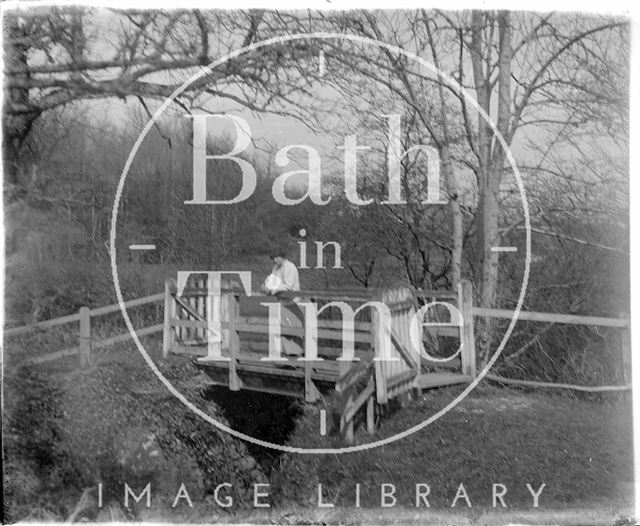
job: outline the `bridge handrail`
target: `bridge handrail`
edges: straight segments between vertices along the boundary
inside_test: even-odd
[[[278,298],[289,299],[299,298],[326,299],[336,301],[352,301],[371,300],[376,297],[376,292],[372,289],[342,289],[308,289],[297,291],[283,291],[278,294]]]
[[[367,430],[371,435],[374,431],[374,404],[376,393],[376,380],[374,362],[370,361],[366,363],[358,363],[349,368],[336,382],[335,389],[337,394],[338,412],[340,416],[339,428],[342,435],[349,444],[353,441],[354,431],[354,418],[362,407],[367,403],[366,420]],[[362,384],[362,388],[357,392],[357,384]]]
[[[338,301],[342,299],[358,301],[364,299],[370,300],[380,297],[383,292],[389,289],[377,288],[336,288],[334,289],[306,289],[298,291],[284,291],[279,293],[278,296],[283,298],[292,299],[298,297],[307,297],[323,299],[331,299]],[[453,299],[457,298],[457,293],[447,290],[424,290],[411,288],[414,296],[422,298],[430,298]]]

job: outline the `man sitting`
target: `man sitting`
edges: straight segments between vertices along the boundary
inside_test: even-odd
[[[297,267],[290,261],[286,257],[284,251],[277,251],[271,256],[274,261],[274,266],[271,273],[266,279],[261,289],[268,294],[277,297],[279,293],[286,291],[300,291],[299,275]],[[283,304],[281,312],[281,323],[285,326],[303,328],[304,315],[296,303],[301,298],[293,298],[293,300],[286,300]],[[303,352],[303,342],[302,338],[293,336],[283,336],[281,340],[284,355],[302,356]]]
[[[294,264],[286,258],[284,251],[277,251],[271,256],[275,263],[270,276],[268,276],[263,285],[263,289],[267,294],[274,295],[284,291],[300,291],[299,275],[298,270]]]

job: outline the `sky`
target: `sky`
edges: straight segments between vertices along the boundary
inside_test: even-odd
[[[313,131],[303,123],[294,119],[271,114],[256,114],[244,107],[227,99],[211,97],[204,104],[204,110],[214,113],[230,113],[240,116],[250,124],[253,142],[247,153],[265,159],[273,165],[273,156],[278,149],[291,144],[305,144],[315,147],[322,158],[323,173],[329,177],[340,174],[342,170],[342,152],[338,149],[342,144],[344,134]],[[517,135],[512,147],[512,151],[518,161],[522,160],[525,164],[535,165],[537,160],[525,147],[525,142],[543,142],[544,132],[531,126],[525,132]],[[131,97],[127,104],[115,99],[90,102],[94,111],[102,113],[104,108],[113,121],[126,121],[127,114],[140,105]],[[114,17],[106,12],[101,12],[100,18],[102,35],[106,35],[105,40],[94,45],[94,54],[108,56],[111,46],[107,36],[116,29]],[[353,113],[340,122],[329,123],[330,132],[338,132],[339,126],[352,127],[358,115]],[[306,156],[300,155],[288,166],[274,169],[279,173],[304,167],[306,163]],[[221,125],[217,120],[215,133],[224,136],[232,129],[230,125]],[[318,97],[335,97],[327,87],[320,85],[317,89]],[[460,176],[466,186],[472,186],[472,178],[462,170]],[[235,95],[242,95],[241,91],[233,86],[226,86],[227,91]],[[360,145],[369,143],[367,135],[360,133],[358,138]],[[320,57],[315,61],[310,61],[310,67],[320,67]],[[174,118],[185,118],[179,112]],[[330,61],[324,64],[326,68],[331,68]],[[447,62],[446,55],[443,55],[443,65]],[[354,122],[349,124],[348,120],[353,118]],[[475,98],[475,93],[471,91],[471,96]],[[148,106],[154,107],[151,101]],[[181,73],[186,79],[186,73]]]

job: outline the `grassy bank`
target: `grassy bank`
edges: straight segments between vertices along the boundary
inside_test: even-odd
[[[393,484],[398,507],[415,507],[417,484],[427,484],[431,490],[427,500],[432,508],[447,509],[455,503],[455,508],[484,508],[493,506],[493,484],[501,484],[507,489],[503,500],[509,508],[533,509],[533,498],[527,484],[536,492],[544,484],[539,500],[539,509],[617,507],[621,509],[632,505],[632,428],[630,403],[619,398],[601,401],[591,401],[569,397],[481,386],[439,420],[403,439],[368,451],[337,455],[312,456],[288,455],[282,457],[279,470],[271,477],[277,489],[276,498],[281,504],[293,502],[305,506],[317,504],[317,484],[323,484],[323,500],[345,507],[354,507],[355,484],[360,484],[360,498],[362,507],[381,507],[381,484]],[[356,443],[364,443],[394,435],[416,425],[451,401],[460,388],[448,388],[429,392],[383,420],[381,426],[372,438],[361,430],[356,437]],[[326,437],[318,436],[318,410],[309,408],[289,444],[306,447],[327,447]],[[462,495],[459,484],[463,484],[469,503]],[[331,441],[334,447],[340,444],[335,436]]]
[[[399,441],[361,452],[337,455],[285,455],[249,448],[194,416],[164,389],[131,344],[97,352],[95,368],[79,372],[73,358],[20,372],[8,371],[5,380],[5,495],[10,519],[62,520],[75,510],[85,489],[104,481],[113,516],[97,509],[95,501],[88,501],[86,517],[203,522],[272,520],[278,523],[376,524],[437,522],[448,517],[460,523],[471,521],[506,522],[535,517],[556,517],[551,522],[577,524],[575,512],[597,525],[602,517],[616,519],[632,505],[632,439],[630,402],[620,396],[597,399],[497,388],[483,384],[436,422]],[[248,393],[210,393],[205,401],[196,371],[186,359],[175,357],[160,366],[165,374],[203,410],[261,439],[267,436],[300,447],[341,447],[338,435],[319,436],[319,407],[305,406],[302,413],[284,403],[269,412]],[[449,403],[461,389],[457,387],[428,391],[422,398],[385,413],[373,437],[358,429],[355,442],[361,444],[389,437],[414,426]],[[131,516],[123,515],[121,497],[123,481],[132,481],[139,490],[151,481],[155,498],[150,508],[137,504]],[[223,510],[211,496],[216,486],[227,481],[234,485],[234,507]],[[270,510],[253,509],[252,484],[265,481],[268,474]],[[187,485],[194,505],[170,506],[181,481]],[[506,508],[492,508],[494,484],[499,484]],[[277,412],[295,414],[295,425],[283,428]],[[139,461],[145,444],[151,444],[160,454]],[[159,361],[160,341],[151,338],[147,347]],[[334,508],[318,508],[318,485],[322,484],[322,500]],[[416,509],[416,487],[424,494],[426,484],[429,492]],[[356,484],[360,485],[360,509],[355,505]],[[539,507],[535,509],[531,491],[539,492]],[[394,497],[381,498],[382,490]],[[488,513],[499,515],[486,520]]]
[[[96,353],[94,366],[79,370],[76,356],[37,366],[5,369],[3,425],[5,522],[21,520],[61,521],[73,516],[78,520],[138,520],[144,517],[144,501],[125,510],[122,502],[125,483],[138,494],[150,483],[154,508],[161,504],[173,512],[170,505],[182,483],[197,506],[207,506],[207,498],[220,483],[233,483],[232,496],[238,507],[248,506],[251,501],[250,491],[253,483],[267,480],[243,444],[209,425],[178,401],[163,387],[132,344],[111,347]],[[204,412],[222,423],[227,423],[215,404],[208,403],[200,396],[201,386],[196,372],[187,360],[176,358],[159,363],[161,345],[157,338],[146,338],[146,343],[164,376],[182,393]],[[98,505],[98,484],[102,484],[102,509]],[[222,516],[228,516],[232,511],[218,509]]]

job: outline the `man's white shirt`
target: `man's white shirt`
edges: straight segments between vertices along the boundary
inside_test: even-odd
[[[296,267],[290,260],[284,260],[281,266],[279,268],[276,264],[271,272],[282,279],[282,290],[289,290],[296,291],[300,290],[300,286],[298,269]]]

